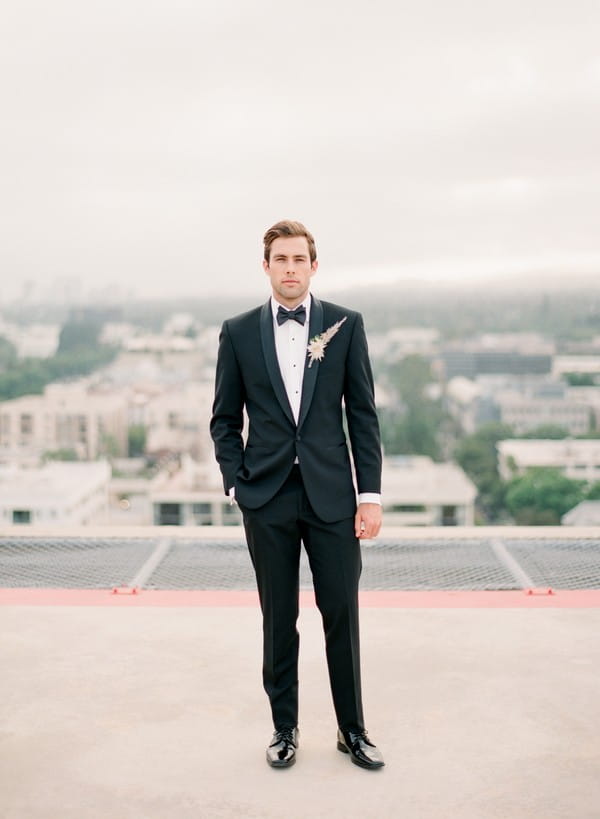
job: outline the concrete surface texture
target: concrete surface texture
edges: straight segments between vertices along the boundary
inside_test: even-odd
[[[296,766],[289,770],[271,770],[263,754],[272,730],[267,703],[260,682],[260,614],[257,608],[125,608],[8,606],[0,609],[0,816],[4,819],[273,819],[315,819],[337,817],[435,819],[597,819],[600,815],[600,609],[525,610],[364,608],[362,614],[364,697],[368,729],[386,757],[387,766],[378,773],[360,770],[335,748],[335,720],[330,698],[319,614],[312,606],[301,610],[301,745]]]

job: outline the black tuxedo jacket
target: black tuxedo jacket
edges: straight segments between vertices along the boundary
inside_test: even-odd
[[[298,425],[294,420],[277,361],[270,300],[262,306],[224,322],[220,337],[211,431],[226,493],[233,487],[239,504],[255,510],[271,499],[285,482],[297,457],[306,493],[316,515],[328,523],[353,515],[357,507],[348,447],[343,425],[342,400],[345,408],[358,492],[381,492],[381,446],[374,400],[373,380],[361,314],[313,297],[310,313],[309,340],[346,316],[345,321],[326,347],[323,360],[310,365],[307,353]],[[244,407],[249,419],[247,440],[245,445],[242,436]]]

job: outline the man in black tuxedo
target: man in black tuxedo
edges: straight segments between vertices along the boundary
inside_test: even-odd
[[[298,660],[299,636],[297,631],[300,547],[304,543],[313,577],[317,605],[323,618],[329,676],[338,725],[337,747],[363,768],[381,768],[385,762],[366,734],[362,711],[359,649],[358,586],[361,569],[360,538],[375,538],[381,526],[381,450],[370,363],[361,314],[315,298],[308,289],[318,265],[314,238],[300,222],[281,221],[268,230],[264,238],[264,269],[272,285],[272,297],[266,304],[224,322],[220,338],[211,431],[226,493],[240,505],[247,541],[256,576],[263,619],[263,682],[270,701],[275,730],[266,758],[273,767],[288,767],[295,762],[298,743]],[[343,421],[344,403],[358,492],[358,506]],[[244,408],[249,422],[246,443],[242,436]]]

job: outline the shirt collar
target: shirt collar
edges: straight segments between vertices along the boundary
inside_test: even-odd
[[[293,309],[296,309],[301,306],[304,306],[306,311],[306,326],[308,326],[310,315],[310,309],[312,300],[310,290],[306,295],[304,300]],[[271,299],[271,308],[272,312],[273,320],[276,321],[277,311],[280,306],[284,309],[288,309],[278,302],[272,294]]]

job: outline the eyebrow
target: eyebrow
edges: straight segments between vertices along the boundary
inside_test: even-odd
[[[292,258],[297,259],[304,260],[308,259],[308,254],[294,254]],[[288,259],[288,255],[279,253],[275,254],[274,258],[278,260]]]

